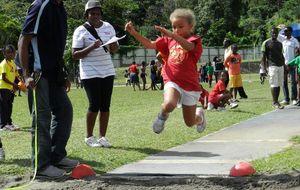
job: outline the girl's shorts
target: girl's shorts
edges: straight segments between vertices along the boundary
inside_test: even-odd
[[[199,99],[201,92],[199,91],[187,91],[178,86],[176,83],[169,81],[171,82],[167,82],[164,87],[164,89],[165,93],[167,89],[172,88],[176,89],[179,93],[180,94],[180,98],[177,104],[177,107],[181,107],[181,105],[191,106],[196,105]]]
[[[228,83],[229,88],[235,88],[244,86],[242,84],[242,80],[241,75],[230,75],[229,78],[229,85]]]

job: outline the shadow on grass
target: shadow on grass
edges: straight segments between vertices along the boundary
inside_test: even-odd
[[[114,146],[112,146],[111,149],[118,149],[130,151],[135,151],[146,154],[154,154],[160,152],[165,150],[157,149],[149,148],[143,147],[145,148],[128,147]]]
[[[21,167],[30,167],[31,163],[31,159],[8,159],[10,160],[5,160],[1,162],[1,164],[8,165],[17,165]]]
[[[267,101],[273,102],[272,101],[271,95],[270,93],[270,98],[264,97],[255,97],[251,98],[253,97],[246,99],[240,99],[240,102],[261,102],[262,100]]]
[[[258,116],[258,114],[254,112],[247,111],[239,109],[230,109],[230,112],[241,113],[249,114],[254,116]]]

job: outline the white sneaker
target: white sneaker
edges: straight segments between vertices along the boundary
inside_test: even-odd
[[[196,126],[197,132],[198,132],[200,133],[204,131],[206,127],[206,123],[207,125],[204,113],[204,110],[201,108],[196,108],[196,115],[198,115],[201,119],[202,117],[202,122],[196,125],[198,126]]]
[[[280,104],[285,105],[289,105],[289,102],[285,100],[284,100],[280,102]]]
[[[101,137],[101,138],[97,140],[98,144],[100,144],[100,146],[107,148],[111,147],[112,145],[108,142],[107,138],[103,137]]]
[[[231,103],[230,104],[230,108],[233,109],[238,107],[238,104],[233,102]]]
[[[90,136],[92,137],[85,138],[85,142],[88,146],[93,147],[101,147],[101,145],[94,136]]]
[[[167,115],[164,119],[161,115],[161,113],[159,113],[155,121],[154,122],[152,127],[154,132],[158,134],[162,132],[164,130],[164,126],[166,119],[167,121],[168,116]]]
[[[295,105],[299,102],[297,100],[293,100],[292,103],[294,105]]]
[[[214,105],[210,102],[208,102],[207,109],[208,110],[213,110],[214,109]]]
[[[4,160],[5,158],[5,153],[3,148],[0,148],[0,160]]]

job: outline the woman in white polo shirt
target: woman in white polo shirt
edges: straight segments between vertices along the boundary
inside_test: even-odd
[[[85,139],[86,144],[91,147],[110,147],[111,145],[105,137],[109,120],[109,112],[115,72],[110,53],[114,53],[118,50],[119,46],[117,42],[101,47],[101,45],[105,43],[110,39],[115,36],[115,31],[111,24],[102,20],[102,9],[99,1],[94,0],[90,0],[86,3],[85,10],[85,17],[87,21],[84,25],[79,26],[74,32],[73,36],[72,53],[74,59],[80,59],[80,76],[89,101],[89,106],[86,117],[87,135]],[[99,138],[97,138],[93,135],[93,131],[98,113],[99,113]],[[94,30],[98,34],[92,34]]]

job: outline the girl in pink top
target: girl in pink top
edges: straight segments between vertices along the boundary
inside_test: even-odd
[[[202,49],[201,38],[197,35],[193,35],[194,26],[196,22],[194,13],[188,9],[177,9],[170,15],[170,19],[172,27],[172,32],[163,27],[155,26],[155,29],[163,34],[163,37],[159,37],[156,41],[151,41],[138,33],[135,29],[131,21],[125,25],[125,30],[129,32],[132,36],[147,48],[155,49],[168,57],[166,64],[164,64],[163,73],[163,77],[165,85],[164,90],[164,99],[161,110],[153,124],[153,131],[156,133],[160,133],[164,128],[164,124],[168,117],[169,113],[173,111],[176,108],[177,104],[182,104],[183,116],[186,125],[190,127],[197,124],[197,131],[202,132],[206,125],[204,114],[204,111],[200,108],[196,108],[197,101],[198,101],[201,89],[198,80],[197,63],[202,53]]]

